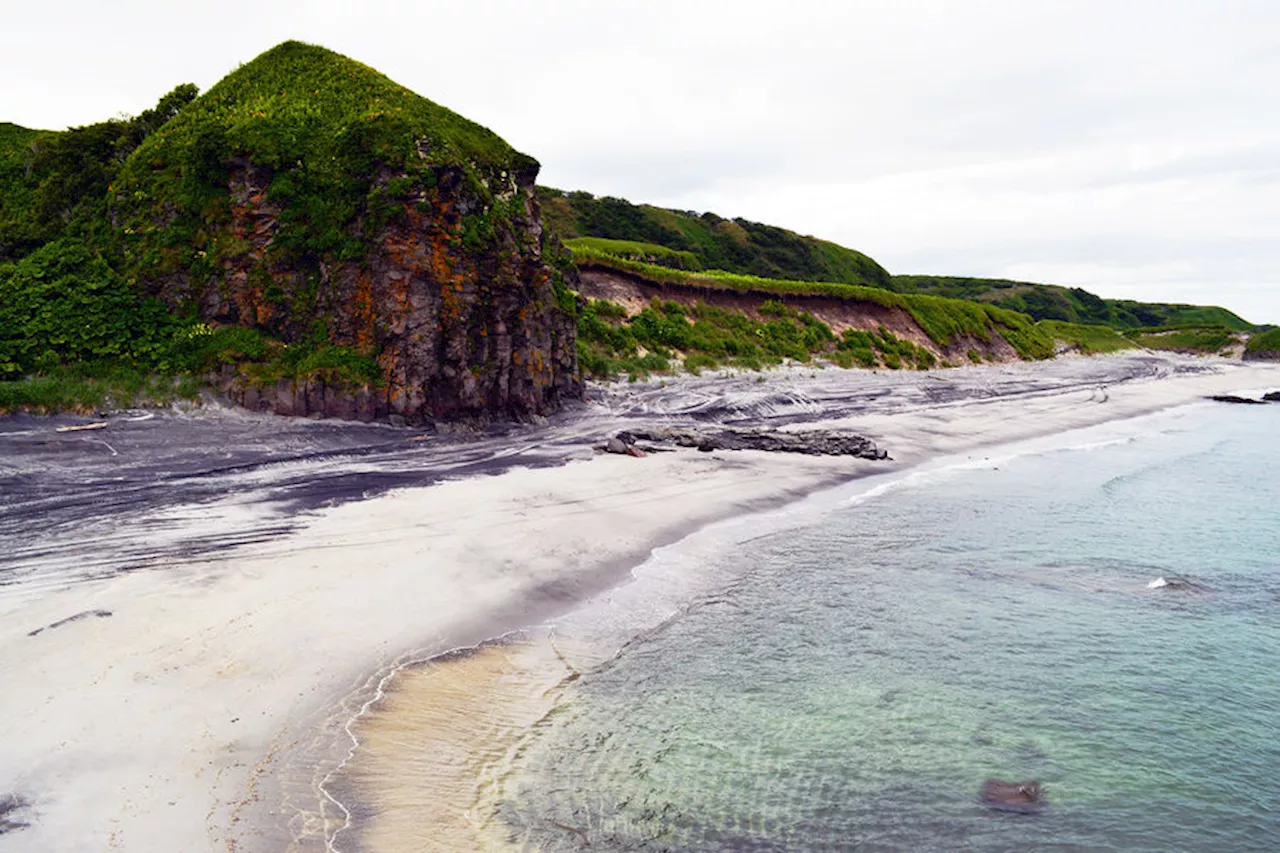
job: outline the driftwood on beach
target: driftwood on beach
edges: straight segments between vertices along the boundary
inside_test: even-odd
[[[57,427],[54,432],[63,433],[86,431],[94,431],[104,429],[108,427],[108,422],[98,422],[80,425],[72,425]]]

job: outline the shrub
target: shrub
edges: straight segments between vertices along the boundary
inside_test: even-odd
[[[60,240],[47,244],[18,262],[0,266],[0,378],[11,378],[68,365],[101,361],[123,361],[136,365],[140,370],[173,370],[173,344],[182,327],[161,302],[141,296],[95,252],[77,240]]]

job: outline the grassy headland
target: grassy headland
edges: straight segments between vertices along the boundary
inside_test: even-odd
[[[371,232],[404,207],[404,199],[441,179],[461,180],[490,202],[462,222],[462,240],[490,241],[501,218],[523,210],[524,198],[497,198],[500,177],[537,165],[489,131],[404,88],[366,66],[319,47],[288,41],[236,70],[201,97],[193,84],[180,85],[143,114],[55,132],[0,125],[0,407],[51,410],[170,400],[172,387],[185,395],[225,364],[256,383],[314,379],[367,387],[380,383],[376,352],[335,342],[326,323],[307,314],[319,301],[322,266],[362,257]],[[249,320],[237,326],[201,323],[195,283],[208,282],[249,249],[246,236],[227,226],[229,172],[236,162],[272,175],[266,199],[281,221],[256,272],[265,298],[276,302],[275,317],[291,312],[301,318],[286,328],[267,328]],[[274,260],[302,273],[286,280],[273,277],[267,265]],[[194,285],[175,296],[173,283],[186,280]]]
[[[1247,331],[1256,327],[1223,307],[1141,302],[1130,300],[1104,299],[1084,289],[1009,280],[919,275],[894,275],[888,287],[901,293],[923,293],[986,302],[1027,314],[1038,320],[1055,320],[1081,324],[1107,326],[1122,330],[1152,327],[1194,325],[1207,326],[1211,325],[1224,326],[1236,331]]]
[[[648,205],[635,205],[625,200],[611,197],[597,198],[586,192],[568,192],[546,187],[537,188],[545,222],[565,240],[587,237],[643,243],[693,255],[700,269],[713,269],[773,279],[832,282],[885,287],[891,279],[887,271],[867,255],[831,242],[797,234],[792,231],[739,218],[727,219],[714,214],[672,210]],[[674,266],[690,269],[683,261]],[[666,263],[659,255],[652,262]]]

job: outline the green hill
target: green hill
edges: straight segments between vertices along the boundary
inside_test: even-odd
[[[1053,358],[1056,341],[1077,345],[1084,351],[1103,351],[1132,345],[1122,341],[1091,347],[1082,343],[1091,337],[1087,328],[1065,323],[1054,329],[1044,328],[1024,314],[977,302],[918,294],[901,294],[881,288],[841,283],[771,279],[716,270],[688,271],[581,248],[573,250],[581,271],[581,294],[588,299],[579,319],[579,358],[584,370],[596,376],[670,370],[676,363],[694,369],[722,366],[758,367],[788,359],[801,362],[823,359],[847,367],[928,368],[991,360]]]
[[[889,286],[896,291],[906,293],[923,293],[988,302],[1028,314],[1038,319],[1108,326],[1121,330],[1180,325],[1224,326],[1240,332],[1255,328],[1252,324],[1224,308],[1179,304],[1151,303],[1129,300],[1104,299],[1084,289],[1009,280],[937,276],[895,275]]]
[[[541,187],[537,188],[545,222],[572,246],[574,238],[602,238],[660,247],[691,255],[698,267],[769,278],[842,283],[886,287],[891,279],[885,269],[865,254],[831,242],[805,236],[787,230],[742,219],[726,219],[711,213],[700,214],[631,203],[621,199]],[[644,260],[645,249],[635,253],[619,245],[614,253]]]
[[[1280,329],[1272,329],[1263,333],[1257,334],[1249,340],[1244,358],[1251,360],[1259,360],[1280,361]]]
[[[554,410],[561,400],[578,395],[571,320],[556,295],[565,275],[542,260],[558,250],[544,244],[533,187],[539,165],[488,130],[406,89],[361,63],[317,46],[288,41],[243,65],[199,98],[194,86],[181,85],[145,114],[56,133],[0,127],[0,321],[0,378],[83,374],[89,366],[114,361],[137,371],[200,371],[236,401],[285,413],[369,418],[395,415],[411,422],[454,417],[526,417]]]
[[[564,238],[567,246],[579,257],[601,257],[605,255],[688,270],[715,270],[774,279],[842,283],[880,287],[906,294],[923,294],[990,303],[1043,320],[1106,326],[1121,330],[1176,325],[1219,325],[1243,332],[1255,326],[1224,308],[1105,299],[1083,289],[1009,280],[919,275],[891,275],[867,255],[830,242],[750,221],[635,204],[622,199],[538,187],[546,222]]]
[[[238,165],[270,171],[267,200],[282,211],[271,250],[307,264],[360,258],[368,247],[365,237],[398,211],[402,197],[421,188],[431,188],[443,168],[487,200],[516,174],[536,172],[536,161],[511,149],[498,135],[410,91],[359,62],[313,45],[287,41],[231,73],[135,151],[123,166],[113,194],[113,211],[127,236],[125,251],[131,271],[208,275],[236,246],[218,242],[202,257],[185,250],[194,241],[205,240],[220,228],[227,201],[230,173]],[[476,221],[473,228],[487,232],[493,224]]]

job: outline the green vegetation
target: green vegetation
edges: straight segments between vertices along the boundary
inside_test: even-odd
[[[545,222],[564,239],[594,237],[655,245],[694,255],[698,267],[678,266],[683,269],[714,269],[769,278],[882,286],[889,284],[889,274],[872,259],[859,252],[825,241],[743,219],[725,219],[711,213],[701,214],[633,204],[622,199],[607,197],[597,198],[586,192],[566,192],[540,186],[537,191]]]
[[[894,275],[888,287],[900,293],[921,293],[986,302],[1029,315],[1038,320],[1054,320],[1086,325],[1099,325],[1124,330],[1146,327],[1180,325],[1222,325],[1237,331],[1246,331],[1254,328],[1251,323],[1220,307],[1138,302],[1130,300],[1104,299],[1082,289],[1007,280],[939,276]]]
[[[1137,344],[1110,327],[1094,325],[1083,325],[1054,320],[1042,320],[1038,325],[1056,340],[1077,347],[1082,354],[1097,354],[1114,352],[1134,348]]]
[[[1133,330],[1128,333],[1128,337],[1140,346],[1151,349],[1203,354],[1210,354],[1218,352],[1231,344],[1236,340],[1230,328],[1222,326],[1161,327]]]
[[[1000,333],[1025,359],[1049,359],[1053,354],[1053,339],[1025,315],[981,303],[923,295],[905,295],[877,288],[829,282],[775,280],[714,270],[695,272],[679,270],[624,259],[590,250],[574,251],[579,264],[597,264],[660,283],[683,285],[697,289],[731,291],[757,294],[767,299],[773,296],[797,295],[826,296],[850,302],[867,302],[887,308],[899,308],[908,312],[930,338],[940,346],[948,346],[956,335],[968,334],[986,343],[993,332]]]
[[[323,331],[290,346],[252,329],[235,326],[215,328],[173,316],[160,301],[139,295],[99,254],[92,252],[80,241],[67,239],[51,242],[16,263],[0,264],[0,409],[27,407],[48,411],[97,408],[106,405],[135,405],[147,399],[159,402],[192,397],[198,384],[194,378],[226,364],[240,364],[252,380],[265,384],[282,379],[317,379],[360,386],[376,382],[378,365],[367,355],[325,343]]]
[[[0,264],[0,409],[29,408],[45,411],[138,405],[146,401],[160,403],[196,396],[197,377],[226,364],[239,364],[251,380],[265,384],[282,379],[317,379],[360,386],[377,382],[377,364],[365,354],[326,344],[322,333],[289,346],[248,327],[215,328],[173,316],[161,302],[140,295],[100,256],[74,239],[51,242],[16,263]]]
[[[633,380],[654,373],[670,372],[680,367],[696,375],[704,369],[732,367],[756,370],[788,360],[805,364],[821,358],[843,366],[929,369],[938,365],[936,356],[926,348],[899,337],[881,325],[875,332],[847,330],[838,338],[823,321],[776,300],[765,300],[759,310],[760,318],[697,301],[692,306],[657,298],[632,317],[617,303],[588,299],[580,316],[578,349],[583,372],[602,379],[627,373]]]
[[[1271,330],[1252,336],[1247,344],[1246,352],[1253,356],[1260,356],[1280,359],[1280,329],[1271,329]]]
[[[988,303],[1041,320],[1053,320],[1077,324],[1109,326],[1119,330],[1168,325],[1222,325],[1241,332],[1255,328],[1248,322],[1224,308],[1104,299],[1083,289],[1008,280],[936,276],[905,275],[891,276],[867,256],[836,244],[749,221],[634,204],[621,199],[540,187],[538,193],[546,222],[568,240],[580,257],[597,259],[604,255],[687,270],[713,270],[777,280],[827,282],[880,287],[903,294],[936,296]],[[682,255],[664,254],[661,250],[693,254],[695,266]],[[597,243],[578,242],[582,238],[599,238]],[[627,243],[644,244],[644,251]]]
[[[35,217],[35,198],[36,182],[29,173],[29,164],[32,158],[32,144],[43,132],[27,129],[11,124],[0,124],[0,260],[16,257],[36,247],[42,242],[40,238],[41,231]]]
[[[316,46],[287,41],[234,71],[142,143],[124,164],[112,191],[112,211],[126,237],[123,248],[129,275],[183,272],[204,278],[226,258],[242,256],[246,247],[226,234],[229,176],[234,167],[258,167],[270,181],[266,200],[280,208],[279,229],[270,246],[271,258],[316,275],[321,264],[362,259],[368,234],[404,211],[406,202],[428,203],[439,180],[465,181],[483,201],[482,209],[463,217],[461,239],[468,246],[487,240],[502,220],[524,209],[523,200],[515,197],[514,173],[535,169],[537,162],[513,150],[499,136],[406,89],[363,64]],[[278,295],[296,308],[307,308],[309,293]]]
[[[908,340],[899,338],[881,325],[875,333],[858,330],[846,330],[831,358],[842,367],[875,367],[878,361],[890,369],[914,368],[922,370],[931,369],[937,365],[937,358],[931,351]]]
[[[762,320],[697,301],[692,307],[657,299],[630,318],[620,306],[606,301],[588,300],[580,316],[578,342],[580,365],[585,374],[605,378],[624,373],[634,378],[673,369],[677,351],[683,356],[683,367],[692,372],[724,366],[758,369],[790,359],[804,363],[831,348],[836,340],[829,327],[809,314],[792,309],[779,302],[767,302],[761,307]]]
[[[99,254],[91,251],[79,240],[59,240],[46,245],[16,263],[0,264],[0,379],[9,380],[30,374],[103,361],[125,362],[143,370],[166,371],[175,366],[171,361],[172,342],[180,324],[160,302],[140,296]]]
[[[684,270],[701,270],[702,266],[695,254],[691,252],[670,249],[660,245],[632,241],[590,237],[580,237],[563,240],[564,244],[571,252],[585,256],[592,254],[600,256],[616,257],[632,261],[648,263]]]
[[[166,400],[169,387],[188,387],[188,377],[233,362],[252,382],[293,378],[365,385],[378,379],[377,354],[331,345],[324,323],[303,321],[282,340],[255,329],[214,329],[196,322],[194,299],[176,309],[144,295],[144,283],[177,274],[201,282],[247,249],[228,229],[229,173],[237,166],[259,169],[271,179],[266,198],[282,211],[269,256],[254,270],[269,282],[263,293],[290,308],[314,308],[321,263],[360,257],[365,235],[415,199],[424,200],[440,180],[465,181],[483,201],[481,209],[464,218],[459,241],[486,239],[504,218],[523,214],[526,202],[513,190],[515,173],[537,166],[487,130],[405,89],[365,66],[318,47],[288,41],[235,71],[202,97],[191,83],[179,86],[142,114],[55,133],[0,123],[0,376],[8,406],[87,407],[149,391]],[[286,293],[272,281],[266,264],[274,259],[301,273],[297,292]]]
[[[141,370],[116,362],[78,365],[73,368],[57,368],[18,381],[0,381],[0,414],[21,410],[49,413],[64,411],[87,412],[141,406],[164,405],[183,400],[195,400],[199,397],[200,382],[189,374],[170,375]]]
[[[251,383],[262,386],[283,380],[311,380],[352,387],[375,386],[380,382],[381,374],[376,361],[371,355],[346,347],[334,346],[328,343],[328,333],[320,326],[315,327],[311,334],[291,343],[286,343],[253,328],[238,326],[211,327],[206,324],[195,324],[178,337],[175,348],[178,363],[186,370],[197,373],[207,373],[223,365],[234,365]]]
[[[144,140],[193,100],[198,92],[193,84],[182,84],[159,100],[156,106],[133,118],[116,119],[59,132],[29,130],[12,125],[0,125],[0,260],[19,258],[54,240],[70,238],[87,240],[97,249],[106,248],[112,241],[112,229],[107,216],[107,191],[127,158]]]

